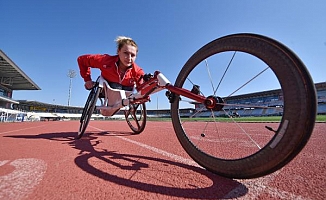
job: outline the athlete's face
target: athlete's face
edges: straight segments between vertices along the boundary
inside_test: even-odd
[[[118,54],[121,64],[125,67],[127,67],[133,64],[133,63],[136,59],[137,55],[137,48],[131,45],[124,45],[119,51],[118,49]]]

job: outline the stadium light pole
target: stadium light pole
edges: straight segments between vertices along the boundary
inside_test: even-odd
[[[76,75],[76,71],[71,69],[70,68],[67,75],[70,80],[69,88],[68,99],[68,106],[70,106],[71,89],[72,87],[72,80]]]

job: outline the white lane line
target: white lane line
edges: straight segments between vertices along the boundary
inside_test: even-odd
[[[39,184],[43,177],[46,171],[47,166],[45,162],[41,160],[33,158],[29,158],[27,159],[18,159],[11,162],[10,165],[14,166],[15,170],[8,174],[0,176],[0,199],[4,199],[8,200],[15,199],[25,199],[28,195],[32,193],[35,186]],[[0,161],[1,165],[8,163],[8,159],[4,161]]]
[[[4,165],[8,162],[10,161],[8,160],[3,160],[5,161],[0,161],[0,167]]]
[[[168,152],[151,146],[135,141],[128,138],[127,138],[120,136],[115,136],[121,139],[137,145],[141,147],[145,148],[154,152],[162,155],[172,159],[176,161],[181,162],[181,163],[193,166],[199,167],[203,168],[200,166],[194,161],[190,159],[187,159],[182,157]]]
[[[194,161],[190,159],[187,159],[182,157],[168,152],[149,145],[132,140],[131,139],[120,136],[114,136],[116,137],[126,141],[137,145],[141,147],[145,148],[149,150],[167,157],[182,163],[185,164],[198,167],[199,167],[203,168],[200,166]],[[92,126],[92,128],[93,128],[100,131],[105,131],[103,130]]]
[[[298,195],[269,186],[269,183],[273,181],[280,172],[280,170],[264,177],[259,178],[255,179],[241,180],[235,179],[239,182],[243,184],[235,188],[222,198],[229,199],[234,199],[232,198],[241,199],[259,199],[259,196],[264,193],[270,194],[273,198],[278,199],[292,199],[301,200],[305,199],[309,200],[309,198]],[[198,165],[194,160],[188,159],[182,157],[154,147],[126,138],[122,136],[114,136],[128,142],[132,143],[144,148],[172,159],[181,163],[202,168],[204,168]],[[245,195],[240,197],[236,194],[244,194],[247,190],[250,191]],[[100,131],[106,131],[96,127],[90,126],[93,128]]]
[[[42,126],[37,126],[31,127],[20,129],[3,132],[0,132],[0,134],[4,134],[9,133],[21,131],[30,129],[42,127],[47,125],[40,125]]]
[[[274,199],[284,199],[289,200],[287,199],[304,200],[310,200],[310,198],[304,197],[285,191],[279,189],[274,187],[269,186],[270,182],[271,182],[277,178],[277,175],[282,171],[280,170],[271,174],[260,178],[244,180],[236,180],[239,182],[243,184],[238,186],[228,193],[224,198],[228,199],[232,198],[237,197],[237,199],[257,199],[262,198],[259,196],[265,193],[268,194]],[[239,198],[237,194],[244,194],[246,190],[250,191],[245,195]]]

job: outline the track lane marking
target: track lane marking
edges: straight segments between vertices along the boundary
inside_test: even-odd
[[[42,127],[47,125],[40,125],[42,126],[37,126],[25,128],[14,130],[4,132],[0,132],[0,134],[3,134],[15,132],[25,130],[36,128]]]
[[[162,155],[170,158],[177,161],[182,163],[185,164],[202,168],[201,166],[196,163],[196,162],[191,159],[184,158],[180,156],[170,153],[161,149],[155,148],[157,147],[150,146],[146,144],[135,141],[128,138],[126,138],[122,136],[114,136],[116,137],[126,141],[132,143],[149,150]],[[103,130],[93,126],[91,127],[99,131],[105,131]]]
[[[0,177],[0,199],[4,199],[8,200],[15,199],[23,199],[33,192],[33,190],[42,180],[47,168],[47,164],[42,160],[37,159],[33,158],[29,158],[25,159],[17,159],[9,163],[9,160],[0,161],[0,167],[7,163],[16,168],[11,173],[1,176]]]
[[[284,191],[274,187],[270,187],[268,183],[272,182],[281,171],[281,169],[271,174],[260,178],[244,180],[240,179],[234,179],[243,184],[235,188],[222,198],[229,199],[233,199],[236,195],[238,199],[259,199],[260,195],[266,193],[278,199],[283,199],[310,200],[310,198],[299,196],[301,195],[296,195],[290,192]],[[204,169],[203,167],[199,165],[194,161],[190,159],[185,158],[151,146],[122,136],[113,136],[139,146],[172,159],[179,162]],[[240,197],[235,194],[240,194],[247,190],[251,191],[245,195]],[[106,131],[104,130],[93,126],[89,126],[99,131]]]
[[[236,180],[239,182],[243,184],[235,188],[227,194],[224,198],[228,199],[232,198],[238,194],[243,194],[246,190],[245,185],[249,191],[246,195],[241,197],[237,197],[237,199],[258,199],[262,198],[260,196],[265,193],[276,199],[284,199],[289,200],[287,199],[304,200],[310,200],[310,198],[301,196],[300,195],[296,195],[290,192],[284,191],[274,187],[269,186],[269,183],[276,179],[276,176],[282,171],[280,170],[268,175],[260,178],[244,180]]]

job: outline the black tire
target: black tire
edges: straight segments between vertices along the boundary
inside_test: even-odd
[[[97,100],[98,99],[101,88],[100,89],[97,85],[93,87],[90,92],[84,107],[83,110],[82,115],[80,119],[80,125],[77,137],[76,138],[76,139],[80,139],[83,135],[89,123],[91,117],[95,109]]]
[[[135,134],[139,134],[144,130],[146,125],[147,115],[146,107],[145,103],[141,103],[143,104],[131,104],[129,105],[129,109],[124,111],[125,113],[125,118],[127,122],[128,125],[133,132]]]
[[[189,122],[182,115],[181,109],[185,101],[177,95],[171,105],[171,115],[174,128],[179,141],[188,154],[203,167],[212,172],[230,178],[256,178],[272,173],[289,163],[305,146],[313,131],[316,115],[316,93],[313,81],[305,66],[297,56],[285,46],[270,38],[254,34],[234,34],[217,39],[200,48],[185,64],[176,79],[175,86],[191,90],[191,87],[199,82],[201,94],[206,97],[213,96],[220,104],[210,110],[203,105],[195,103],[197,109],[191,113],[191,117],[210,115],[210,119],[203,122],[198,120]],[[243,114],[258,112],[264,115],[280,113],[279,122],[269,123],[241,123],[229,114],[231,110],[238,108]],[[254,93],[263,96],[266,90],[274,91],[280,97],[273,102],[283,103],[283,107],[272,107],[273,101],[269,102],[269,106],[264,102],[245,102],[239,105],[232,104],[232,98],[245,98],[247,93]],[[272,90],[268,86],[271,81],[280,85]],[[259,68],[258,74],[249,76],[250,71]],[[226,82],[229,73],[234,69],[231,80]],[[206,78],[198,74],[208,71]],[[220,61],[225,64],[225,68],[220,68]],[[240,64],[239,68],[233,68],[236,64]],[[263,85],[258,79],[265,80]],[[209,80],[206,86],[203,80]],[[222,113],[228,118],[222,118]],[[211,70],[211,61],[214,65]],[[215,88],[215,79],[218,84]],[[270,80],[266,75],[272,76]],[[245,60],[238,62],[240,58]],[[221,88],[225,82],[225,87]],[[207,92],[208,88],[212,91]],[[224,59],[229,56],[228,60]]]

